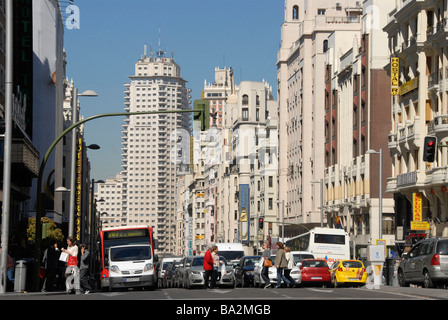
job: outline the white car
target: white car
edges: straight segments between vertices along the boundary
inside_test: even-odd
[[[261,272],[263,268],[264,260],[262,256],[259,261],[255,264],[254,269],[254,287],[261,287],[265,285],[266,285],[262,277],[261,276]],[[268,273],[271,285],[272,284],[277,284],[277,268],[274,266],[269,268]],[[275,260],[275,255],[271,256],[271,261],[274,262]]]
[[[296,283],[301,283],[301,275],[300,270],[298,264],[304,259],[314,259],[314,255],[312,253],[304,251],[292,251],[294,259],[294,266],[291,271],[290,276],[294,279]],[[265,282],[261,276],[261,272],[263,267],[264,262],[264,258],[260,258],[260,260],[256,264],[254,268],[254,287],[264,286]],[[277,285],[277,268],[274,266],[269,268],[268,273],[271,285]],[[274,264],[275,259],[275,255],[271,255],[271,260]]]

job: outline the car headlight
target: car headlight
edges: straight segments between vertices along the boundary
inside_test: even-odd
[[[300,274],[299,270],[295,270],[291,271],[290,275],[291,274]]]
[[[120,271],[118,267],[119,266],[113,265],[110,267],[110,271],[116,273],[120,273]]]
[[[201,275],[201,272],[199,271],[192,271],[192,273],[191,271],[192,275]]]
[[[144,268],[144,272],[150,271],[153,267],[153,264],[151,263],[147,263]]]

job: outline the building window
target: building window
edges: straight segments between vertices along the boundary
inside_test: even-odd
[[[243,108],[242,111],[242,120],[244,121],[248,121],[249,119],[249,109],[247,108]]]
[[[248,95],[243,95],[242,99],[242,103],[243,105],[247,105],[249,104],[249,100]]]
[[[299,8],[296,4],[293,8],[292,15],[292,19],[294,20],[298,20],[299,18]]]

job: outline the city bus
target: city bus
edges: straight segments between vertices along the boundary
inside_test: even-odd
[[[153,238],[153,229],[150,227],[142,225],[135,226],[129,226],[113,228],[105,228],[99,232],[100,240],[99,244],[101,269],[100,275],[101,283],[101,290],[110,289],[110,284],[109,255],[111,248],[126,246],[145,245],[150,247],[150,254],[154,271],[154,287],[157,287],[157,282],[155,266],[157,261],[157,255],[154,254],[154,250],[157,249],[157,240]],[[136,277],[134,276],[128,286],[132,286],[137,284]]]
[[[303,234],[296,236],[285,241],[285,246],[289,247],[293,251],[306,251],[312,253],[316,259],[320,259],[325,260],[330,267],[336,261],[346,259],[350,259],[350,239],[348,233],[342,229],[324,228],[316,227]]]

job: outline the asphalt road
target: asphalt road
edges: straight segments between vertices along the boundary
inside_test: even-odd
[[[28,316],[33,317],[50,313],[66,317],[71,313],[91,317],[95,314],[97,318],[123,318],[139,316],[145,317],[156,314],[158,318],[173,319],[186,319],[216,318],[235,319],[263,318],[270,319],[284,317],[292,313],[298,318],[310,317],[317,314],[319,319],[333,317],[340,318],[346,316],[362,319],[370,315],[387,319],[408,316],[427,315],[428,310],[444,310],[448,297],[448,290],[444,289],[407,288],[383,286],[379,288],[308,288],[276,289],[245,288],[195,289],[190,290],[173,288],[150,291],[133,290],[112,292],[94,292],[87,295],[83,294],[78,295],[61,292],[42,293],[38,292],[22,293],[7,293],[0,296],[0,305],[5,311],[11,309],[22,318]]]

